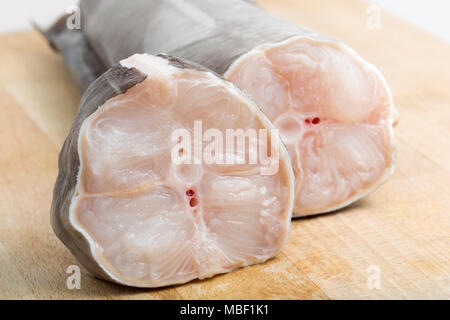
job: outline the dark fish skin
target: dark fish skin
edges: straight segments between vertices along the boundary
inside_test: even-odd
[[[47,30],[43,30],[36,26],[36,27],[47,39],[53,49],[60,51],[68,67],[70,72],[73,76],[79,90],[82,92],[86,90],[87,86],[95,80],[104,72],[108,69],[97,56],[83,33],[79,30],[71,30],[67,29],[66,24],[69,15],[65,15],[55,22],[53,26]]]
[[[72,198],[74,195],[80,163],[78,151],[78,142],[79,132],[83,122],[87,118],[108,100],[127,91],[128,89],[145,80],[146,75],[135,69],[130,69],[119,66],[114,66],[102,75],[89,86],[85,92],[80,103],[79,108],[71,129],[59,155],[59,173],[54,188],[52,205],[51,206],[51,224],[54,231],[60,240],[64,243],[83,265],[93,274],[101,278],[108,280],[113,281],[95,262],[90,250],[88,241],[79,231],[74,228],[69,219],[69,213]]]
[[[157,57],[160,57],[165,59],[168,60],[169,65],[170,65],[176,68],[183,69],[191,69],[195,70],[214,74],[217,77],[223,80],[228,82],[228,80],[224,79],[221,75],[217,73],[212,70],[205,67],[204,66],[194,62],[165,54],[156,54]]]
[[[100,69],[104,71],[119,61],[136,53],[165,54],[189,60],[202,65],[222,75],[237,58],[262,44],[282,41],[292,37],[302,35],[327,39],[322,35],[271,15],[250,0],[134,0],[130,2],[118,0],[81,0],[81,31],[75,32],[56,25],[44,33],[53,45],[63,53],[66,63],[78,82],[87,86]],[[80,57],[97,58],[98,63],[81,65],[83,61]],[[79,54],[70,54],[71,50],[77,51]]]

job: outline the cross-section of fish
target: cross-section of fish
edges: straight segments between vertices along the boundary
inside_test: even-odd
[[[236,84],[254,100],[279,130],[291,156],[296,179],[295,215],[299,216],[327,212],[341,208],[368,194],[386,180],[394,171],[395,147],[393,127],[398,117],[388,86],[380,73],[351,49],[342,43],[270,15],[251,1],[231,0],[137,0],[130,2],[115,0],[81,0],[82,31],[66,30],[62,22],[46,33],[51,42],[62,50],[68,64],[81,82],[88,83],[99,66],[108,67],[135,52],[166,53],[199,63],[215,71]],[[84,51],[83,55],[73,55],[73,48]]]
[[[167,56],[133,55],[110,69],[90,85],[83,97],[73,126],[60,154],[59,169],[52,206],[52,225],[57,235],[88,270],[98,277],[122,284],[140,287],[156,287],[182,283],[198,278],[205,278],[241,267],[263,262],[277,254],[288,238],[294,195],[294,178],[288,153],[271,123],[255,104],[230,83],[199,67]],[[173,135],[181,130],[188,135],[197,135],[196,122],[201,124],[205,141],[208,129],[213,129],[216,137],[231,130],[266,132],[256,145],[278,155],[275,170],[270,171],[265,163],[238,161],[251,153],[250,142],[244,152],[229,153],[228,149],[214,148],[214,159],[222,158],[224,162],[196,161],[195,140],[187,143],[184,136]]]

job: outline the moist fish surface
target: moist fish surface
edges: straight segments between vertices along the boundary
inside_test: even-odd
[[[242,267],[263,262],[275,256],[281,249],[288,237],[294,198],[294,177],[288,153],[271,123],[256,105],[235,86],[203,68],[172,57],[141,54],[129,57],[107,71],[89,86],[83,96],[75,121],[61,151],[59,161],[59,174],[55,185],[52,206],[52,226],[57,235],[87,269],[98,277],[121,284],[139,287],[157,287],[183,283],[197,278],[202,279]],[[173,137],[173,132],[182,129],[195,135],[195,122],[201,120],[203,131],[212,128],[224,133],[228,130],[266,130],[267,137],[258,141],[268,149],[277,144],[279,154],[277,169],[271,172],[263,171],[265,165],[258,162],[246,164],[238,161],[242,154],[214,149],[215,156],[234,160],[226,163],[174,161],[173,152],[183,158],[188,155],[191,143],[186,147]]]
[[[86,86],[101,67],[106,68],[136,52],[165,53],[193,61],[213,70],[234,83],[251,97],[280,131],[282,138],[290,153],[296,178],[294,216],[302,216],[332,211],[343,207],[368,194],[384,182],[393,173],[396,151],[393,128],[398,117],[389,88],[379,71],[347,46],[340,42],[271,15],[251,1],[231,0],[137,0],[130,2],[115,0],[82,0],[80,5],[82,14],[82,29],[78,31],[64,29],[57,25],[46,33],[52,44],[61,50],[79,82]],[[74,57],[72,50],[74,46],[85,53]]]

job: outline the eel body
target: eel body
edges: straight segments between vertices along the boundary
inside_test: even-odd
[[[390,91],[380,72],[345,44],[297,25],[272,16],[252,1],[232,0],[135,0],[131,2],[116,0],[82,0],[80,5],[82,16],[82,27],[81,31],[51,29],[48,37],[55,46],[60,48],[79,82],[87,86],[99,67],[106,68],[135,53],[164,53],[199,63],[234,83],[251,97],[280,131],[282,138],[290,153],[296,178],[294,216],[303,216],[337,210],[367,195],[379,186],[393,173],[396,154],[393,126],[397,123],[398,116]],[[83,56],[99,62],[93,67],[78,67],[80,58],[73,56],[72,45],[83,52]]]

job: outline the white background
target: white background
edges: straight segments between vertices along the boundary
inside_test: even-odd
[[[392,14],[409,22],[450,43],[450,0],[367,0],[367,2],[375,3]],[[0,33],[24,30],[30,28],[30,21],[33,20],[43,26],[47,26],[63,13],[72,5],[77,3],[78,0],[0,0]]]

